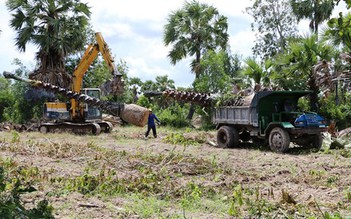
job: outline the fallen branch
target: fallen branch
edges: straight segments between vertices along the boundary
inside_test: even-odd
[[[95,208],[97,208],[102,207],[96,204],[84,203],[86,204],[81,203],[77,205],[80,207]]]

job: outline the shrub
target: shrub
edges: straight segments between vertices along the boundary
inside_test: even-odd
[[[164,109],[160,110],[157,110],[160,112],[156,113],[157,117],[161,120],[162,124],[169,125],[173,127],[179,127],[177,128],[189,126],[189,122],[186,117],[189,109],[189,106],[186,104],[182,106],[178,103],[173,103],[175,104],[171,105]]]
[[[49,205],[47,200],[42,200],[38,202],[36,207],[31,209],[26,209],[23,205],[20,198],[22,194],[31,192],[36,190],[28,183],[24,183],[18,178],[22,177],[15,176],[10,178],[7,173],[3,166],[0,166],[0,218],[6,219],[19,218],[42,218],[49,219],[54,218],[52,212],[53,208]],[[13,171],[18,173],[19,171]]]

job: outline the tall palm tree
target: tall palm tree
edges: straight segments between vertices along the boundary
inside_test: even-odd
[[[171,45],[172,47],[168,55],[171,61],[174,65],[179,61],[188,57],[196,56],[191,63],[191,69],[194,74],[195,72],[195,80],[196,82],[201,73],[201,66],[200,64],[202,55],[209,50],[215,50],[219,48],[226,49],[229,37],[227,30],[228,28],[227,17],[220,15],[217,9],[212,6],[192,0],[191,2],[185,2],[183,8],[170,14],[168,22],[165,26],[163,39],[166,46]],[[191,119],[195,111],[195,107],[192,103],[187,118]]]
[[[334,0],[292,0],[290,1],[293,11],[293,12],[297,17],[298,21],[302,19],[310,19],[310,23],[309,26],[312,31],[314,34],[318,34],[318,28],[320,24],[330,18],[331,15],[335,5]],[[317,39],[318,41],[318,36]]]
[[[90,10],[88,6],[78,0],[37,0],[33,1],[23,0],[7,0],[6,5],[9,11],[13,13],[10,22],[10,26],[16,31],[17,35],[15,39],[15,44],[20,51],[25,52],[27,44],[32,43],[38,47],[38,52],[36,53],[37,67],[29,76],[30,78],[47,82],[67,88],[70,83],[70,75],[65,72],[64,62],[66,56],[83,47],[86,40],[85,32],[90,14]]]
[[[168,55],[172,64],[176,64],[179,61],[188,57],[195,57],[191,64],[192,73],[194,71],[196,79],[197,79],[201,73],[200,63],[202,55],[209,50],[216,50],[217,48],[226,49],[229,36],[227,32],[228,27],[227,18],[219,14],[218,10],[212,6],[194,1],[186,2],[182,9],[176,11],[170,14],[168,20],[168,24],[165,25],[164,34],[164,43],[166,46],[171,45],[172,47]]]

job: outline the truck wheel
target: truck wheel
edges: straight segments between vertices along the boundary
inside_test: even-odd
[[[290,137],[287,131],[279,127],[273,128],[269,135],[269,145],[272,151],[283,153],[287,151],[289,147],[290,141]]]
[[[323,141],[322,134],[317,134],[313,136],[311,141],[309,145],[312,147],[310,148],[315,148],[319,150],[321,149]]]
[[[239,138],[244,142],[247,142],[251,140],[251,137],[249,132],[248,131],[244,131],[239,134]]]
[[[221,126],[217,132],[217,142],[218,146],[222,148],[226,148],[237,147],[239,144],[239,136],[238,132],[235,128],[227,126]]]

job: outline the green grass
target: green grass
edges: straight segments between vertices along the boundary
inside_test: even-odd
[[[200,218],[204,217],[221,218],[242,218],[246,217],[277,218],[342,218],[337,212],[350,209],[351,197],[350,187],[340,184],[345,176],[334,173],[327,169],[342,168],[348,165],[345,159],[348,155],[342,150],[329,150],[333,152],[315,154],[308,158],[314,161],[310,163],[292,163],[284,158],[292,156],[305,158],[310,155],[278,155],[264,151],[244,149],[212,150],[210,154],[199,156],[195,153],[201,150],[206,139],[211,133],[186,129],[174,130],[164,127],[158,129],[159,139],[142,140],[144,129],[128,126],[116,129],[108,135],[90,136],[71,135],[66,133],[42,135],[38,133],[16,133],[4,132],[0,141],[0,152],[12,155],[15,159],[2,159],[0,164],[11,169],[10,174],[17,174],[26,182],[31,183],[49,198],[68,198],[78,193],[87,199],[98,199],[106,204],[106,211],[112,212],[118,218],[138,217],[143,218]],[[299,200],[299,194],[292,194],[285,182],[295,183],[312,187],[342,188],[343,200],[338,203],[325,203],[318,201],[317,197],[308,203],[304,200]],[[236,167],[236,163],[228,163],[229,158],[235,162],[236,153],[245,151],[248,161],[238,159],[248,165]],[[29,159],[46,158],[55,165],[40,168]],[[279,192],[284,189],[298,201],[295,205]],[[280,175],[284,176],[283,180],[275,185],[266,180]],[[80,170],[60,172],[64,164]],[[69,204],[58,206],[56,212],[73,206],[73,202],[68,201]],[[324,163],[318,158],[332,157],[334,162]],[[122,200],[116,209],[114,200]],[[260,164],[256,170],[249,165]],[[72,217],[79,218],[78,213],[71,213]],[[192,153],[184,148],[193,149]],[[269,162],[270,166],[262,166]],[[271,156],[266,159],[264,154]]]

